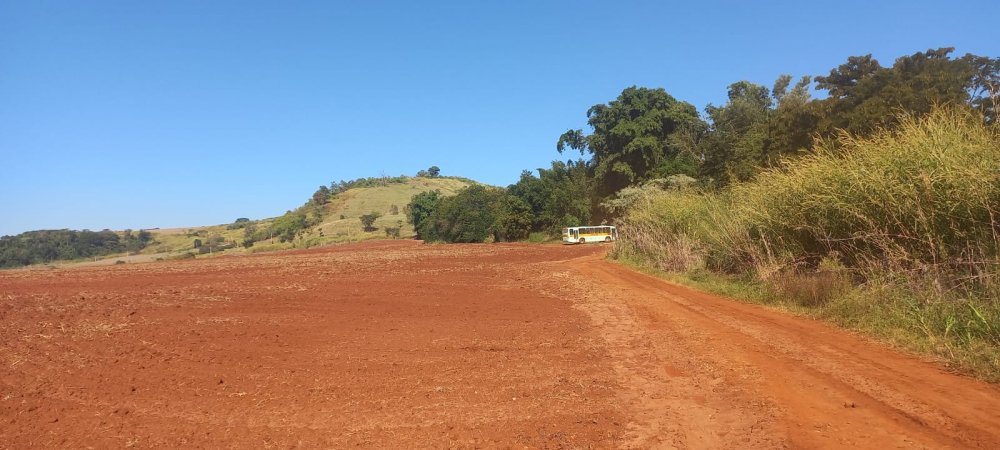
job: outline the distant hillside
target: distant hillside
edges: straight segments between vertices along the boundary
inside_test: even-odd
[[[234,223],[186,228],[113,231],[106,230],[99,232],[63,230],[34,231],[0,238],[0,269],[37,264],[106,264],[201,257],[309,247],[334,243],[387,238],[386,229],[399,228],[398,238],[412,238],[415,234],[412,225],[406,222],[405,208],[415,194],[436,190],[447,196],[477,182],[459,177],[438,177],[422,171],[419,177],[375,177],[335,183],[318,191],[303,205],[279,217],[254,220],[246,218],[234,219]],[[373,214],[378,215],[368,232],[362,229],[361,216]]]
[[[334,196],[330,203],[324,205],[324,220],[311,231],[315,234],[322,230],[325,236],[332,234],[336,236],[351,236],[355,238],[372,237],[370,233],[363,233],[360,224],[361,215],[377,212],[383,215],[375,220],[374,227],[379,229],[384,237],[384,228],[400,226],[398,222],[402,221],[401,237],[410,237],[414,235],[412,225],[406,223],[404,209],[414,195],[427,191],[438,190],[445,195],[451,195],[461,189],[474,183],[470,180],[455,178],[411,178],[404,183],[392,184],[378,187],[354,188]]]
[[[407,223],[404,209],[414,194],[438,189],[443,195],[451,195],[462,188],[477,183],[468,179],[456,177],[392,177],[359,179],[352,182],[340,182],[346,189],[338,193],[336,187],[327,195],[314,194],[314,199],[280,217],[228,224],[177,229],[151,230],[153,240],[142,253],[161,258],[190,257],[191,254],[206,255],[269,251],[293,248],[303,248],[334,243],[387,238],[385,228],[400,228],[399,238],[413,238],[413,226]],[[380,215],[373,223],[373,231],[364,231],[359,217],[373,213]],[[289,222],[296,227],[292,233],[286,233]],[[244,246],[249,237],[255,242],[249,246]],[[195,249],[196,240],[202,245]],[[245,230],[251,226],[251,234]]]

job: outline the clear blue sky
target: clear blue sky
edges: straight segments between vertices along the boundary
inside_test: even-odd
[[[726,85],[744,79],[770,86],[779,74],[825,74],[852,55],[872,53],[887,66],[897,56],[950,45],[959,53],[1000,56],[999,12],[987,2],[938,1],[736,2],[495,1],[417,2],[84,1],[0,0],[0,235],[36,229],[104,229],[195,226],[275,216],[302,204],[321,183],[366,176],[411,174],[435,164],[446,174],[465,176],[498,186],[513,183],[523,169],[536,169],[562,157],[554,150],[557,137],[568,128],[584,128],[588,106],[609,101],[628,85],[659,87],[699,108],[724,101]]]

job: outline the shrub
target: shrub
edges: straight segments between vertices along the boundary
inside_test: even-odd
[[[227,229],[231,230],[243,228],[251,223],[248,218],[237,218],[233,223],[228,225]]]
[[[502,190],[487,187],[480,185],[474,185],[462,189],[453,196],[440,199],[428,218],[421,222],[421,236],[427,240],[438,240],[448,242],[483,242],[492,237],[495,229],[496,215],[500,200],[504,194]]]
[[[376,219],[381,218],[381,214],[377,212],[374,212],[360,216],[360,221],[363,227],[363,231],[367,232],[371,232],[376,230],[373,225]]]
[[[404,211],[407,217],[407,221],[414,225],[417,239],[424,239],[430,233],[430,221],[428,220],[433,212],[437,207],[441,199],[441,194],[439,190],[421,192],[412,197],[410,203],[404,207]]]
[[[532,229],[534,218],[531,207],[526,202],[519,198],[509,194],[505,194],[499,201],[494,220],[494,224],[492,228],[495,241],[514,241],[526,239],[529,235]]]

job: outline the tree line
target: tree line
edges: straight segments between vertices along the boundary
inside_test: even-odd
[[[694,183],[704,190],[721,190],[732,184],[754,180],[759,173],[808,154],[820,144],[835,151],[843,134],[861,138],[897,128],[904,118],[921,118],[941,104],[972,110],[986,124],[995,125],[1000,98],[1000,59],[975,55],[953,56],[954,48],[938,48],[899,57],[886,67],[870,55],[852,56],[825,75],[799,77],[782,75],[769,87],[747,81],[738,81],[728,86],[726,103],[706,106],[703,116],[693,104],[673,97],[664,88],[630,87],[609,103],[593,105],[586,113],[590,134],[581,129],[569,129],[555,141],[558,153],[579,152],[578,158],[552,162],[551,167],[522,172],[520,180],[504,189],[469,187],[452,198],[442,198],[437,194],[416,195],[408,207],[409,217],[421,238],[453,242],[520,239],[532,232],[545,232],[556,235],[561,227],[597,223],[614,219],[616,201],[625,188],[651,183]],[[811,88],[826,95],[814,99]]]
[[[48,263],[53,261],[97,257],[126,252],[136,252],[146,247],[152,240],[152,234],[144,230],[137,231],[127,230],[120,234],[110,230],[94,231],[85,230],[84,231],[64,230],[31,231],[12,236],[0,236],[0,267],[7,268],[18,267],[40,263]]]

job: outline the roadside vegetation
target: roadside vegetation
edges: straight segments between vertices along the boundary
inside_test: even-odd
[[[743,299],[786,307],[878,336],[905,347],[939,356],[987,379],[1000,382],[1000,236],[1000,136],[996,127],[983,124],[981,116],[961,108],[941,108],[921,118],[900,117],[896,126],[861,139],[845,134],[780,167],[764,170],[755,179],[720,191],[649,184],[632,190],[624,215],[618,221],[622,238],[612,254],[618,259],[671,274],[672,279]]]

